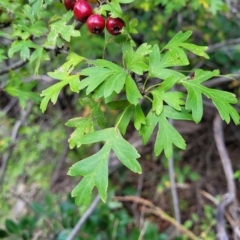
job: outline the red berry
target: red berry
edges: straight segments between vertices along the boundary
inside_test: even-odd
[[[92,8],[90,4],[84,0],[79,0],[75,3],[74,7],[73,12],[74,10],[74,15],[77,20],[81,22],[86,22],[89,16],[92,15]]]
[[[104,18],[100,15],[96,14],[94,14],[92,15],[88,18],[86,23],[88,28],[90,32],[94,34],[98,34],[102,32],[104,30],[105,26],[105,22]]]
[[[120,34],[122,29],[125,25],[124,21],[120,18],[113,18],[109,17],[106,22],[106,27],[108,32],[112,35],[118,35]]]
[[[77,0],[64,0],[64,4],[66,9],[69,10],[73,10],[75,4]]]

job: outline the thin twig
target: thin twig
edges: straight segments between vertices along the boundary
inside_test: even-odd
[[[27,117],[30,113],[32,109],[33,105],[32,101],[29,105],[27,110],[26,111],[22,110],[21,112],[21,116],[20,118],[15,124],[12,131],[11,136],[10,144],[13,146],[14,146],[17,139],[17,136],[20,128],[24,123]],[[8,152],[5,154],[3,156],[1,163],[0,180],[0,192],[1,192],[6,170],[7,169],[7,165],[12,153],[12,149],[10,148]]]
[[[215,87],[220,85],[223,84],[231,82],[236,81],[235,79],[240,78],[240,72],[235,72],[237,73],[233,73],[227,76],[225,76],[214,78],[210,80],[203,82],[203,85],[209,87]]]
[[[207,52],[210,53],[215,51],[220,48],[225,47],[228,45],[239,44],[240,42],[240,38],[235,38],[237,39],[232,39],[220,42],[221,43],[217,43],[209,46]]]
[[[219,115],[217,115],[214,120],[213,127],[214,133],[214,137],[216,144],[222,163],[226,178],[228,187],[229,194],[230,192],[234,197],[235,199],[236,193],[236,188],[234,180],[234,175],[232,167],[232,164],[226,149],[224,142],[224,138],[222,126],[222,121]]]
[[[97,205],[100,200],[100,196],[98,195],[97,195],[94,200],[89,207],[84,213],[75,226],[69,235],[66,240],[73,240],[74,238],[77,234],[81,228],[82,226],[94,210],[95,209]]]
[[[228,193],[223,196],[222,201],[218,204],[216,216],[217,222],[217,235],[219,240],[228,240],[228,236],[225,227],[225,219],[224,215],[225,209],[229,204],[233,202],[234,199],[233,198],[234,196],[232,194]]]
[[[181,217],[179,207],[179,201],[177,191],[175,178],[174,163],[173,154],[168,160],[168,168],[170,180],[171,188],[171,192],[173,204],[174,214],[176,220],[180,223],[181,223]],[[168,121],[173,125],[174,125],[174,121],[175,120],[171,119]]]
[[[25,65],[28,61],[26,60],[21,60],[13,64],[8,67],[7,67],[4,69],[0,70],[0,75],[3,75],[7,73],[12,70],[14,70],[20,68]]]
[[[181,223],[181,217],[179,207],[179,203],[176,185],[175,178],[174,165],[174,161],[172,156],[168,161],[168,167],[170,179],[171,187],[171,193],[173,202],[174,214],[176,220],[180,223]]]
[[[139,197],[135,196],[124,196],[126,197],[119,196],[115,196],[114,199],[118,201],[126,201],[135,202],[143,205],[146,207],[148,207],[145,211],[155,215],[169,222],[174,226],[180,231],[184,234],[188,236],[190,239],[195,240],[199,240],[199,238],[193,233],[186,228],[173,218],[171,217],[160,208],[154,205],[149,201]]]
[[[3,111],[5,115],[14,107],[18,100],[17,98],[12,98],[8,104],[4,107]]]
[[[27,78],[23,79],[22,78],[22,82],[30,82],[36,80],[38,80],[49,83],[52,82],[53,82],[54,79],[46,75],[39,75],[35,76],[31,76]]]
[[[229,156],[224,143],[224,137],[222,125],[222,121],[219,115],[219,114],[215,117],[213,125],[214,136],[216,144],[220,157],[224,171],[226,177],[228,189],[228,195],[231,196],[229,199],[232,199],[233,214],[233,218],[235,223],[235,226],[233,226],[233,230],[235,238],[236,239],[240,239],[240,231],[238,226],[239,222],[239,220],[237,214],[238,209],[237,206],[236,192],[236,188],[232,166],[232,164]],[[229,200],[227,204],[230,204]]]
[[[217,224],[220,224],[220,222],[222,226],[226,226],[222,223],[224,222],[225,224],[224,215],[223,217],[224,210],[230,202],[230,199],[232,202],[231,196],[229,195],[224,195],[220,203],[219,202],[216,198],[207,192],[203,190],[199,190],[199,191],[201,194],[202,195],[208,199],[212,202],[217,206],[217,212],[216,216],[217,220]],[[235,223],[231,215],[227,212],[225,212],[225,215],[228,221],[232,227],[233,228],[235,227]],[[223,209],[223,204],[225,205]],[[221,228],[220,233],[222,230]],[[219,228],[219,226],[216,227]],[[219,230],[216,231],[219,232]],[[221,234],[219,235],[222,236]],[[220,237],[218,238],[221,239]]]

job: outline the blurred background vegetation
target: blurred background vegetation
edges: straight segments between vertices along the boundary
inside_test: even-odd
[[[39,105],[40,100],[39,93],[55,82],[46,73],[56,70],[66,59],[66,54],[54,51],[49,52],[51,60],[41,65],[38,76],[34,76],[34,71],[32,62],[23,65],[13,71],[5,71],[12,63],[20,60],[17,55],[10,59],[6,57],[10,42],[6,36],[12,32],[22,20],[23,6],[30,3],[22,0],[10,1],[5,0],[1,3],[0,24],[0,155],[1,176],[0,187],[0,239],[65,239],[82,216],[86,209],[75,205],[69,193],[80,180],[67,176],[67,171],[72,164],[97,150],[93,147],[69,150],[67,139],[72,131],[64,125],[68,119],[88,114],[89,109],[83,109],[78,102],[78,97],[65,88],[55,105],[50,104],[45,114],[40,113]],[[133,19],[138,19],[138,33],[132,36],[138,46],[143,43],[158,44],[161,48],[179,31],[193,30],[192,43],[208,47],[209,61],[194,55],[190,55],[191,65],[180,69],[191,74],[196,67],[208,70],[220,69],[221,74],[236,74],[228,78],[222,78],[209,83],[212,87],[229,91],[239,96],[240,70],[240,5],[239,1],[207,0],[171,0],[135,0],[132,4],[123,5],[123,11]],[[149,200],[172,216],[173,212],[168,171],[168,162],[163,157],[155,158],[152,152],[152,145],[150,144],[141,149],[140,162],[143,168],[143,174],[139,176],[120,166],[110,175],[109,198],[106,204],[99,203],[82,227],[76,239],[187,239],[187,236],[177,234],[171,223],[145,212],[136,204],[114,201],[113,196],[137,195]],[[203,239],[216,239],[216,205],[226,190],[226,181],[215,144],[213,139],[212,122],[216,113],[211,103],[204,99],[204,119],[199,125],[183,122],[177,123],[176,127],[185,138],[188,146],[186,151],[175,151],[174,155],[177,189],[179,196],[182,224]],[[58,43],[65,49],[69,49],[84,57],[92,59],[101,58],[105,44],[104,34],[94,36],[88,32],[85,25],[80,27],[81,36],[72,39],[70,44]],[[238,188],[240,190],[240,128],[232,124],[224,127],[226,145],[232,161]],[[45,21],[46,34],[49,19],[56,14],[63,15],[66,11],[61,1],[45,1],[49,3],[46,9],[42,11]],[[121,48],[114,41],[106,46],[105,58],[117,62],[121,61]],[[107,112],[109,126],[113,125],[115,119]],[[230,239],[233,232],[228,221],[227,228]],[[129,127],[127,137],[134,136],[133,128]],[[44,39],[37,39],[41,45]],[[4,10],[7,3],[9,11]],[[38,1],[31,0],[32,5]],[[7,167],[3,167],[7,159]],[[10,10],[16,8],[15,12]]]

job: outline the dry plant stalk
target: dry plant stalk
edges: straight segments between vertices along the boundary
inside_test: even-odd
[[[189,239],[195,240],[199,240],[199,239],[195,234],[190,231],[177,221],[162,210],[161,208],[157,207],[149,201],[144,199],[140,197],[134,196],[116,196],[115,195],[114,200],[121,201],[127,201],[136,203],[144,205],[145,209],[145,212],[148,212],[157,216],[172,224],[174,226],[181,232],[189,237]]]

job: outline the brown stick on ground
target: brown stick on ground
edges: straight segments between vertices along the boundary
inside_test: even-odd
[[[195,240],[199,240],[199,238],[194,234],[186,228],[173,218],[171,217],[161,209],[162,208],[157,207],[149,201],[140,197],[136,196],[115,196],[114,199],[118,201],[128,201],[133,202],[144,205],[144,206],[148,208],[145,208],[145,212],[147,212],[155,215],[169,222],[174,226],[181,232],[187,236],[189,237],[189,239]]]

